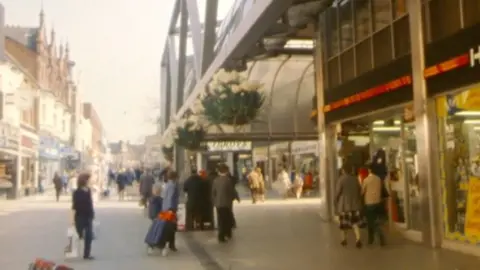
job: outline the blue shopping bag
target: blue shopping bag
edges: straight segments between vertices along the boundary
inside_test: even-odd
[[[150,246],[155,246],[159,243],[162,238],[164,229],[166,224],[166,221],[155,219],[152,223],[146,235],[145,239],[145,243]]]

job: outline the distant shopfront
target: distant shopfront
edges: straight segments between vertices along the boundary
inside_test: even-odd
[[[18,160],[18,156],[20,133],[19,128],[13,126],[6,123],[0,123],[0,197],[9,197],[14,196],[17,179],[16,166]]]
[[[220,141],[216,142],[206,142],[204,146],[205,147],[205,151],[197,156],[196,164],[199,169],[205,169],[208,171],[214,170],[219,163],[226,163],[231,170],[231,173],[240,179],[245,167],[252,167],[252,143],[249,141]]]
[[[20,196],[27,196],[32,194],[36,192],[38,187],[38,155],[39,145],[38,136],[34,133],[27,130],[21,129],[20,146],[20,155],[21,155],[19,168],[20,172],[20,176],[17,181],[18,185],[17,191],[20,192]]]
[[[62,169],[61,158],[61,146],[59,140],[52,136],[43,135],[45,136],[40,136],[39,155],[41,177],[44,178],[44,184],[47,186],[52,184],[52,180],[55,172],[60,173]]]

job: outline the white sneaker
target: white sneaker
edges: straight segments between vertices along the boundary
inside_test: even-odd
[[[163,248],[162,252],[162,256],[166,257],[168,254],[169,253],[169,249],[167,248]]]
[[[148,247],[147,250],[147,254],[149,255],[153,255],[154,253],[154,249],[150,247]]]

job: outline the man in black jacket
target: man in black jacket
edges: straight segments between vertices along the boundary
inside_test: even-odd
[[[206,196],[205,192],[206,186],[203,180],[200,176],[195,169],[192,169],[190,178],[189,176],[184,184],[184,191],[187,195],[186,210],[186,230],[194,230],[196,226],[197,223],[202,231],[204,228],[204,222],[203,213],[206,206]]]

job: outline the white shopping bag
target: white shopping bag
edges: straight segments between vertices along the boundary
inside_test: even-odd
[[[70,227],[67,231],[67,237],[68,241],[64,251],[66,259],[67,258],[77,258],[79,254],[79,247],[80,243],[78,235],[74,227]]]
[[[183,204],[181,205],[179,205],[177,213],[176,212],[177,218],[177,230],[179,231],[183,231],[185,230],[186,216],[185,208]]]
[[[93,239],[96,240],[98,239],[99,232],[99,228],[100,224],[98,221],[93,221],[92,228]]]

